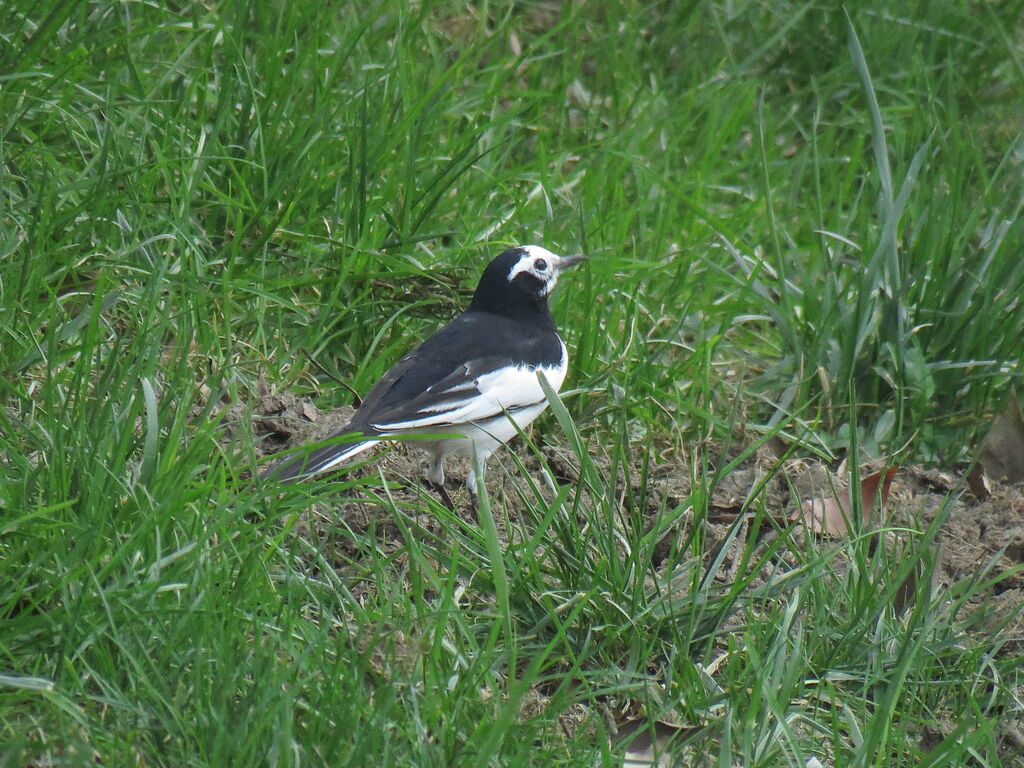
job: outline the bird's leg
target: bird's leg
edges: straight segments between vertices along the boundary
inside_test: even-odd
[[[450,511],[455,511],[455,506],[444,484],[445,479],[443,465],[443,455],[440,450],[432,454],[427,470],[425,481],[427,487],[436,492],[442,504]]]
[[[435,485],[434,489],[437,493],[442,503],[449,511],[454,512],[455,510],[455,504],[445,486],[443,484],[439,485]]]

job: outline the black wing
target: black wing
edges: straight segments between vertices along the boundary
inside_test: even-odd
[[[437,332],[388,371],[368,395],[354,416],[348,428],[368,434],[378,433],[378,428],[414,420],[426,415],[450,412],[454,421],[477,420],[486,400],[478,398],[497,398],[507,409],[543,400],[543,393],[537,399],[534,392],[519,392],[536,385],[536,376],[532,371],[539,367],[554,367],[562,363],[563,347],[556,331],[546,329],[538,330],[515,320],[479,312],[466,312]],[[513,372],[502,377],[489,376],[506,368]],[[516,375],[520,365],[530,373],[527,378]],[[475,401],[473,405],[463,411],[467,418],[457,415],[459,409]],[[446,420],[430,418],[431,424],[440,424]]]

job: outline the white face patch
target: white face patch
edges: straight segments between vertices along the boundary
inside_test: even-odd
[[[511,283],[519,274],[528,273],[534,276],[543,284],[541,294],[547,296],[556,285],[559,269],[560,257],[542,247],[534,245],[526,245],[521,248],[524,254],[509,272],[507,279]]]

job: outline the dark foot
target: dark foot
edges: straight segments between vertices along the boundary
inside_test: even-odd
[[[443,483],[441,484],[434,483],[429,480],[424,480],[424,483],[427,488],[437,493],[440,501],[448,510],[454,512],[455,510],[455,505]]]

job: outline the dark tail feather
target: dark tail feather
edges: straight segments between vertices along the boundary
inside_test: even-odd
[[[273,464],[261,473],[261,479],[272,479],[282,482],[308,477],[333,468],[341,464],[350,458],[376,445],[380,441],[371,437],[355,442],[327,444],[307,453],[294,454]],[[356,434],[341,432],[325,438],[331,440],[346,434]]]

